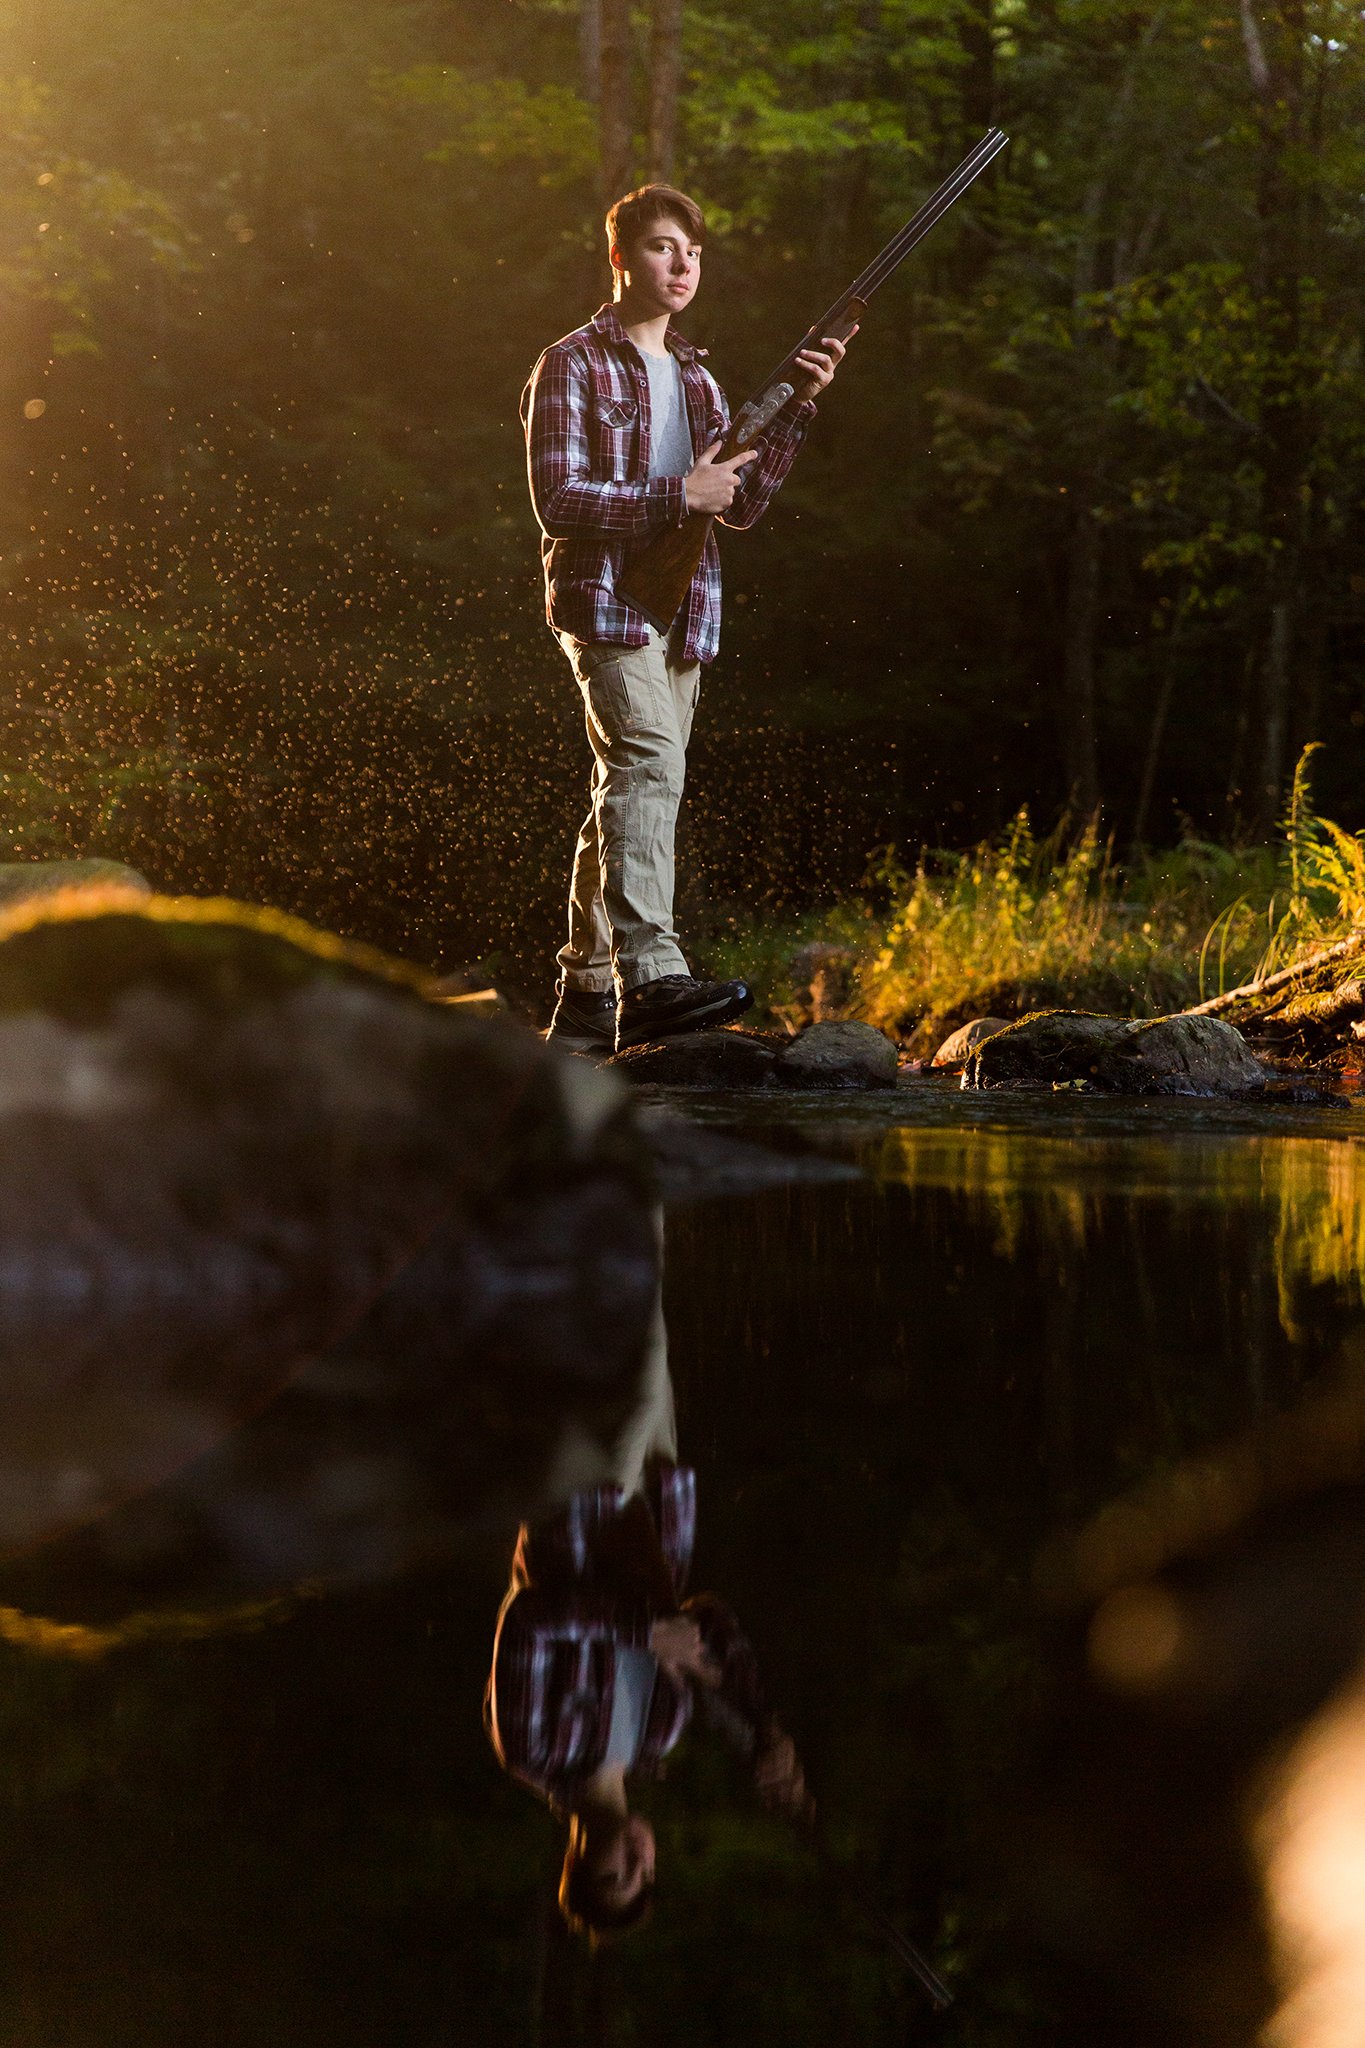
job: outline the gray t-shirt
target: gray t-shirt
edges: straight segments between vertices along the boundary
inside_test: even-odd
[[[649,379],[650,413],[650,448],[648,470],[649,478],[686,476],[693,468],[694,456],[679,362],[671,352],[660,357],[641,351]]]
[[[612,1714],[604,1764],[621,1764],[630,1769],[639,1753],[658,1666],[655,1657],[648,1651],[617,1646]]]

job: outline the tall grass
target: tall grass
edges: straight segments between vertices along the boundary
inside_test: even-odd
[[[856,968],[851,1013],[889,1030],[919,1051],[931,1050],[948,1028],[970,1017],[1051,1005],[1130,1015],[1164,1014],[1270,972],[1365,923],[1365,840],[1312,811],[1308,749],[1298,766],[1280,844],[1254,848],[1225,848],[1192,837],[1170,852],[1142,855],[1121,866],[1094,829],[1037,838],[1024,811],[1005,832],[964,852],[924,851],[911,869],[883,856],[865,896],[795,925],[748,920],[706,950],[712,970],[750,973],[773,1019],[789,1022],[800,1013],[801,992],[787,963],[800,944],[819,939],[848,951]]]
[[[1190,840],[1173,852],[1120,867],[1092,827],[1069,839],[1062,832],[1038,841],[1023,812],[1005,834],[959,855],[925,854],[897,892],[882,942],[860,974],[860,1015],[900,1035],[932,1033],[965,1017],[1055,1004],[1130,1014],[1159,1014],[1199,999],[1201,943],[1216,920],[1225,919],[1217,966],[1223,978],[1251,966],[1265,942],[1236,909],[1264,893],[1273,857]]]

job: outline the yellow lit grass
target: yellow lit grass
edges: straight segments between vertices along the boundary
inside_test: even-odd
[[[1308,776],[1311,747],[1300,762],[1279,845],[1229,849],[1191,838],[1172,850],[1119,864],[1094,829],[1037,838],[1023,810],[1004,833],[962,852],[926,850],[911,869],[887,857],[868,881],[872,895],[799,920],[741,919],[705,949],[709,971],[747,976],[777,1021],[801,1010],[789,962],[798,947],[822,939],[852,954],[858,971],[850,1012],[889,1031],[917,1053],[931,1054],[947,1031],[975,1016],[1060,1006],[1135,1016],[1167,1014],[1284,967],[1360,928],[1365,943],[1365,839],[1312,812]]]
[[[1265,945],[1250,902],[1265,886],[1267,858],[1190,841],[1175,851],[1122,869],[1093,829],[1038,841],[1022,811],[1006,833],[960,854],[929,853],[900,881],[880,944],[860,975],[859,1014],[930,1053],[937,1034],[972,1016],[1056,1006],[1130,1015],[1159,1015],[1198,1000],[1211,970],[1224,979],[1251,964]],[[1202,942],[1220,916],[1224,926],[1213,962]]]

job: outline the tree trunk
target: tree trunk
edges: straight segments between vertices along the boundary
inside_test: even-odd
[[[1264,326],[1279,357],[1262,400],[1260,423],[1264,451],[1261,502],[1261,527],[1271,551],[1266,576],[1256,682],[1260,726],[1252,810],[1254,824],[1268,835],[1277,823],[1287,773],[1291,699],[1296,665],[1305,534],[1307,423],[1295,366],[1302,335],[1302,171],[1299,162],[1303,123],[1305,0],[1281,0],[1258,10],[1240,0],[1248,69],[1255,98],[1259,154],[1257,287],[1264,307]]]
[[[600,170],[604,200],[609,204],[625,194],[631,183],[632,135],[631,102],[632,97],[630,17],[629,0],[600,0],[599,127]]]
[[[1095,654],[1100,595],[1101,527],[1093,508],[1086,506],[1079,508],[1071,533],[1068,561],[1062,700],[1064,726],[1063,753],[1067,784],[1067,804],[1072,813],[1085,822],[1095,817],[1100,808],[1100,787],[1096,741]]]
[[[650,93],[648,173],[650,181],[669,182],[673,179],[677,139],[679,91],[682,65],[682,0],[653,0],[650,57]]]
[[[590,104],[597,105],[600,94],[601,46],[602,38],[602,0],[580,0],[579,31],[579,53],[581,88],[583,96]]]
[[[1141,846],[1145,839],[1154,790],[1157,765],[1168,722],[1177,673],[1177,656],[1180,638],[1180,624],[1178,614],[1168,634],[1161,679],[1154,708],[1132,828],[1132,842]]]
[[[1089,822],[1101,809],[1095,688],[1096,652],[1100,607],[1101,521],[1099,505],[1105,494],[1105,441],[1098,435],[1085,463],[1085,479],[1080,488],[1091,499],[1078,504],[1068,546],[1062,684],[1063,750],[1068,806],[1074,815]],[[1073,325],[1078,349],[1095,347],[1087,328],[1087,301],[1099,286],[1102,232],[1111,189],[1119,171],[1119,152],[1132,117],[1140,64],[1161,29],[1166,9],[1158,7],[1129,54],[1107,119],[1105,140],[1084,195],[1073,263]],[[1115,345],[1112,337],[1099,344],[1112,355]]]

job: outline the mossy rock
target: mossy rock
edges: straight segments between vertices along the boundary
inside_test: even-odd
[[[197,1549],[260,1579],[438,1553],[452,1529],[499,1497],[515,1515],[538,1507],[566,1428],[609,1445],[636,1399],[657,1285],[651,1173],[623,1091],[587,1064],[559,1059],[523,1028],[430,999],[422,973],[279,914],[229,903],[181,902],[117,890],[27,901],[0,921],[0,1377],[8,1425],[0,1460],[0,1555],[97,1517],[193,1464]],[[317,1361],[344,1358],[345,1373],[298,1391]],[[213,1447],[260,1410],[231,1453],[213,1462]]]
[[[1068,1011],[1052,1011],[1026,1018],[985,1038],[972,1053],[964,1073],[964,1087],[985,1089],[1016,1085],[1088,1086],[1102,1092],[1130,1094],[1172,1094],[1211,1097],[1246,1097],[1263,1091],[1266,1075],[1237,1029],[1216,1018],[1182,1016],[1132,1021]]]

